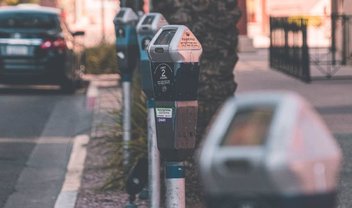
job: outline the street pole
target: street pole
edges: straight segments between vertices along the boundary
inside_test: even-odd
[[[136,13],[140,10],[139,8],[139,4],[140,0],[134,0],[134,9]]]
[[[185,208],[185,170],[184,163],[182,162],[165,162],[165,171],[166,171],[165,175],[166,197],[166,208]]]
[[[150,208],[159,208],[160,206],[160,158],[159,151],[157,147],[156,127],[155,124],[154,100],[152,99],[148,99],[147,103],[148,111],[148,149],[149,155],[148,153],[149,169],[148,167],[149,192]]]
[[[120,6],[121,4],[121,7],[126,7],[126,0],[121,0],[120,4],[121,2]]]
[[[129,150],[129,145],[131,138],[131,82],[129,81],[124,81],[122,82],[123,94],[123,133],[124,151],[123,156],[124,160],[123,163],[126,172],[126,167],[128,166],[130,157]]]
[[[101,0],[101,27],[102,25],[101,31],[102,37],[101,42],[104,43],[105,41],[105,8],[104,1],[106,0]]]

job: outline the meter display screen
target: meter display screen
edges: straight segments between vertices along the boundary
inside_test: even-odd
[[[231,124],[227,134],[224,139],[221,145],[224,146],[257,146],[262,145],[265,143],[269,129],[271,125],[272,120],[274,112],[273,106],[267,106],[265,107],[253,107],[241,109],[237,112]]]
[[[125,12],[125,10],[121,10],[116,17],[118,18],[122,18],[124,16]]]
[[[151,16],[146,16],[142,23],[142,25],[151,25],[155,18],[155,16],[153,15],[149,15]]]
[[[162,31],[158,38],[156,40],[154,44],[155,45],[169,45],[176,32],[177,29],[170,29]]]

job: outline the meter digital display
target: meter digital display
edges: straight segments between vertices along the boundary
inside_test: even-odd
[[[118,18],[122,18],[124,16],[125,12],[125,10],[121,10],[116,17]]]
[[[235,116],[223,141],[222,142],[222,146],[256,146],[263,145],[266,140],[268,131],[271,124],[274,112],[274,108],[269,106],[267,107],[257,107],[252,107],[239,109]]]
[[[162,31],[162,32],[156,40],[154,44],[155,45],[169,45],[176,32],[177,29],[170,29],[166,30]]]
[[[151,25],[153,22],[155,18],[155,16],[151,15],[147,16],[146,16],[142,23],[142,25]]]

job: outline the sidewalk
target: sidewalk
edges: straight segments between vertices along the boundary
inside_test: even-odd
[[[306,84],[281,72],[270,69],[268,61],[268,55],[267,50],[262,49],[254,53],[243,53],[239,54],[239,61],[235,68],[235,79],[238,84],[238,89],[236,93],[240,93],[258,90],[289,90],[297,92],[310,102],[321,114],[332,131],[337,134],[352,134],[352,96],[347,96],[350,94],[352,87],[352,79],[338,80],[331,80],[327,79],[313,80],[310,84]],[[352,75],[352,67],[348,68],[345,67],[340,73]],[[313,73],[317,75],[318,73],[314,69]]]
[[[352,133],[352,96],[349,96],[352,88],[352,80],[318,80],[314,81],[310,84],[306,84],[298,80],[288,76],[280,72],[272,70],[269,66],[267,50],[259,50],[255,53],[239,53],[240,59],[235,68],[235,79],[238,84],[238,88],[236,94],[252,91],[263,90],[287,90],[294,91],[301,95],[311,103],[320,113],[330,129],[335,135],[343,150],[345,160],[341,177],[339,193],[339,208],[348,208],[352,207]],[[108,139],[91,139],[87,147],[87,158],[85,164],[85,170],[81,182],[82,182],[75,208],[123,208],[127,203],[127,196],[124,192],[118,191],[100,191],[99,188],[103,185],[104,181],[108,178],[112,168],[107,160],[108,156],[115,153],[109,148]],[[108,127],[114,119],[109,116],[109,111],[117,109],[119,105],[118,101],[121,95],[115,78],[109,77],[101,77],[100,81],[95,81],[94,84],[98,86],[99,92],[95,100],[94,115],[92,133],[92,138],[99,137],[104,134],[104,128],[100,125],[105,123]],[[138,207],[147,207],[145,201],[138,201]],[[348,72],[348,67],[344,72]],[[350,72],[352,76],[352,67]]]
[[[118,83],[119,75],[111,75],[89,76],[89,75],[84,78],[90,80],[93,89],[91,93],[87,92],[87,94],[92,94],[87,96],[87,107],[92,109],[93,113],[91,135],[90,141],[87,146],[87,155],[83,174],[81,180],[81,184],[76,202],[75,208],[124,208],[128,201],[128,196],[124,191],[112,190],[102,190],[102,188],[112,175],[115,167],[110,160],[115,152],[111,145],[113,138],[108,137],[107,132],[110,132],[114,127],[117,118],[111,113],[120,109],[121,91]],[[146,202],[137,200],[136,203],[139,208],[146,208]]]

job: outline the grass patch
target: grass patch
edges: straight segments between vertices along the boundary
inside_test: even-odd
[[[85,73],[92,74],[104,74],[117,73],[117,65],[116,48],[114,44],[112,43],[102,43],[100,44],[92,47],[86,48],[85,53],[85,59],[86,63],[85,64],[86,66]]]

